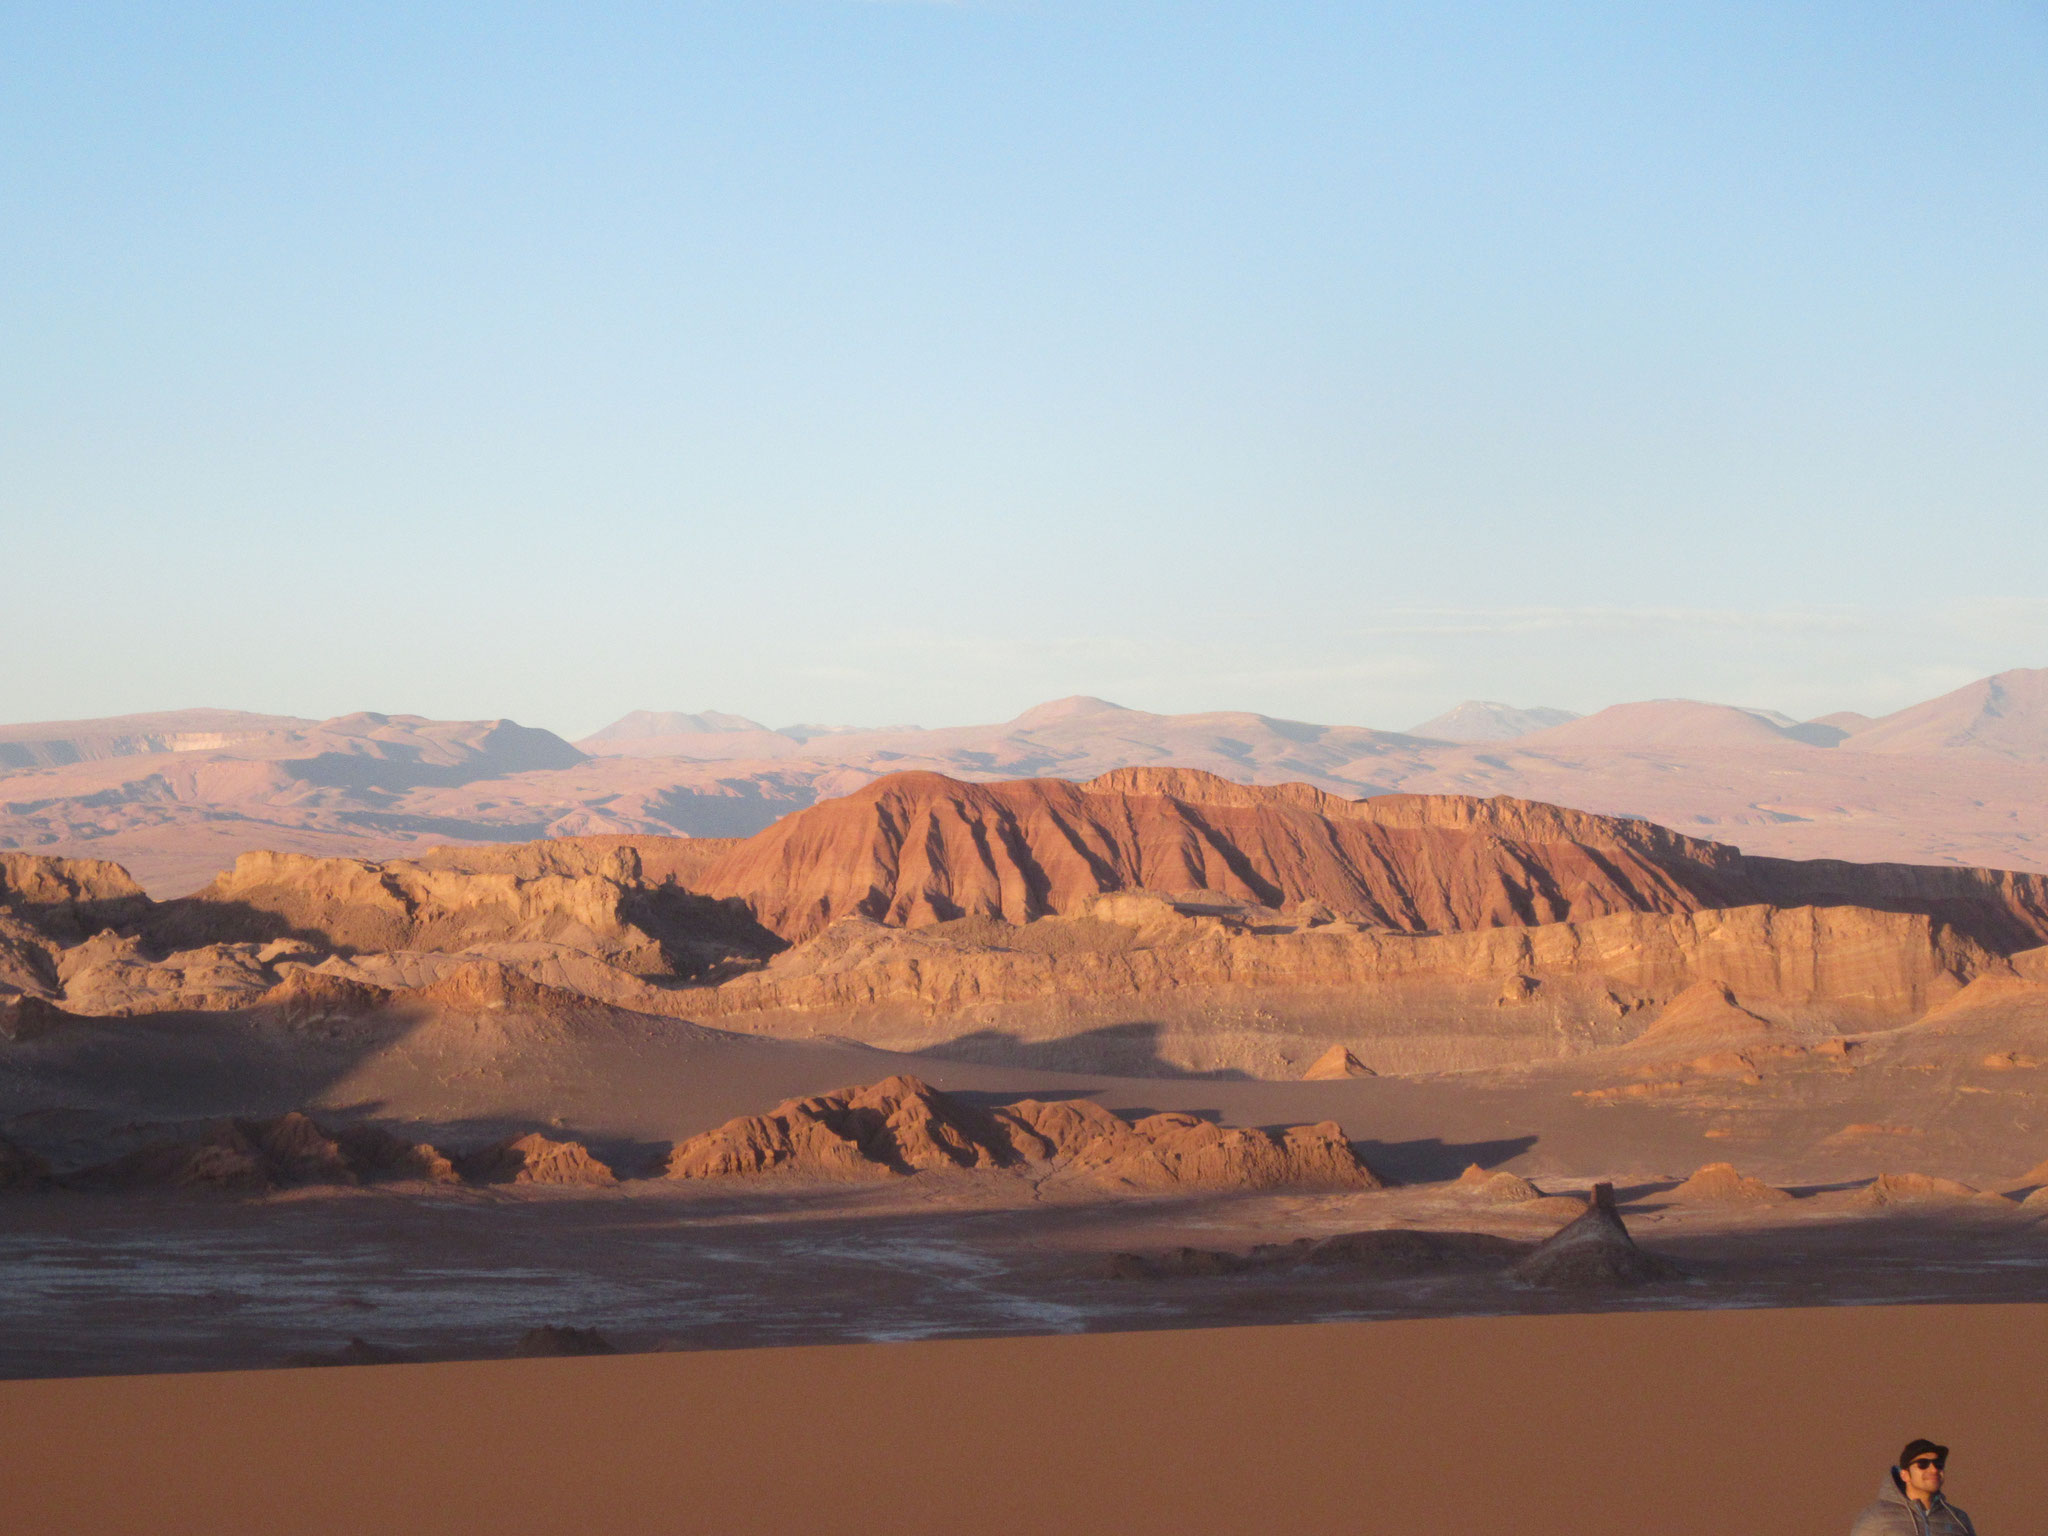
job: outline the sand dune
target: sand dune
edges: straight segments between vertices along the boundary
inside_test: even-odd
[[[2014,1306],[1829,1309],[1329,1324],[1324,1326],[70,1381],[0,1383],[12,1450],[0,1470],[10,1529],[28,1536],[102,1536],[202,1530],[216,1536],[404,1530],[417,1536],[537,1536],[588,1528],[619,1536],[717,1536],[814,1522],[914,1531],[1099,1529],[1223,1536],[1269,1528],[1333,1536],[1376,1522],[1429,1533],[1497,1531],[1636,1533],[1647,1519],[1676,1536],[1726,1529],[1728,1466],[1744,1465],[1748,1523],[1771,1536],[1846,1528],[1905,1439],[1929,1433],[1954,1446],[1950,1489],[1985,1531],[2022,1530],[2048,1497],[2036,1431],[2047,1405],[2038,1360],[2048,1345],[2048,1308]],[[1944,1370],[1901,1374],[1888,1344],[1904,1328],[1941,1338]]]

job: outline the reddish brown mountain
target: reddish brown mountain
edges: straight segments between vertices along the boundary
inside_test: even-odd
[[[1417,934],[1575,922],[1616,913],[1682,913],[1750,905],[1853,905],[1931,913],[2006,951],[2048,941],[2048,878],[1972,870],[1748,859],[1734,848],[1684,837],[1646,822],[1596,816],[1509,798],[1388,795],[1348,801],[1305,785],[1245,786],[1192,770],[1123,769],[1081,784],[1045,779],[971,785],[927,772],[897,774],[796,815],[733,847],[696,877],[698,892],[743,900],[768,929],[799,942],[847,914],[913,927],[976,915],[1018,922],[1062,912],[1099,893],[1138,890],[1182,897],[1202,894],[1279,909],[1314,909],[1372,927]]]

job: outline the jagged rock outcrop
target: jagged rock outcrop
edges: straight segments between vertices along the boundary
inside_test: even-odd
[[[1521,1284],[1550,1288],[1604,1288],[1627,1287],[1683,1279],[1682,1271],[1669,1261],[1638,1248],[1616,1209],[1611,1184],[1595,1185],[1592,1202],[1581,1216],[1569,1223],[1514,1265],[1512,1273]]]
[[[495,1144],[458,1160],[459,1173],[474,1182],[488,1184],[529,1184],[610,1187],[618,1182],[611,1168],[576,1140],[554,1140],[535,1132]]]
[[[742,899],[768,929],[799,942],[848,914],[911,927],[978,915],[1018,922],[1071,910],[1081,898],[1110,891],[1199,892],[1280,910],[1312,901],[1349,920],[1400,933],[1447,933],[1583,921],[1617,913],[1681,914],[1751,905],[1860,905],[1930,914],[2004,951],[2048,942],[2048,877],[1990,871],[1748,859],[1732,847],[1687,838],[1654,825],[1506,798],[1390,795],[1348,801],[1304,785],[1246,786],[1193,770],[1131,767],[1079,784],[1049,779],[967,784],[928,772],[898,773],[789,817],[735,847],[698,876],[699,891]]]
[[[1740,1173],[1731,1163],[1718,1162],[1702,1166],[1671,1191],[1671,1198],[1686,1203],[1722,1205],[1766,1205],[1788,1203],[1794,1198],[1789,1192]]]
[[[0,854],[0,997],[23,995],[54,1000],[61,992],[59,973],[63,952],[114,925],[135,920],[150,909],[149,899],[120,866],[98,860],[64,858],[9,852]]]
[[[149,922],[156,942],[182,948],[295,937],[341,951],[458,950],[483,941],[530,939],[563,943],[595,952],[632,971],[666,970],[658,940],[625,917],[630,862],[622,853],[606,872],[576,875],[461,872],[402,860],[380,862],[251,851],[192,898],[161,904]]]
[[[219,943],[165,953],[155,952],[140,935],[107,930],[62,953],[59,964],[63,1003],[69,1011],[92,1016],[123,1016],[182,1011],[224,1011],[258,1003],[279,984],[279,970],[315,958],[318,952],[291,938],[262,943]]]
[[[0,852],[0,906],[63,942],[70,943],[112,923],[133,920],[150,906],[146,894],[121,866],[101,860],[55,857],[16,852]]]
[[[503,944],[543,944],[587,954],[630,974],[697,978],[757,960],[781,946],[740,906],[647,878],[639,850],[618,839],[561,839],[475,850],[437,850],[425,860],[370,861],[251,851],[194,896],[156,905],[139,926],[157,952],[294,939],[343,954],[407,951],[452,952]]]
[[[1089,1101],[1028,1101],[986,1110],[933,1089],[919,1079],[900,1075],[872,1085],[786,1102],[764,1115],[743,1117],[676,1146],[666,1166],[670,1178],[706,1178],[780,1171],[808,1177],[866,1179],[919,1172],[1034,1168],[1066,1177],[1138,1188],[1294,1186],[1363,1189],[1384,1187],[1332,1122],[1290,1127],[1280,1132],[1223,1128],[1190,1115],[1169,1112],[1130,1122]]]
[[[294,1111],[268,1120],[236,1119],[219,1122],[191,1140],[154,1143],[70,1179],[81,1187],[112,1190],[201,1189],[251,1193],[303,1185],[341,1185],[404,1180],[446,1183],[455,1181],[453,1165],[430,1145],[411,1143],[374,1126],[352,1126],[330,1133],[301,1112]]]

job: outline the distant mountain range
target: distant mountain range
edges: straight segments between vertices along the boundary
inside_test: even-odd
[[[904,768],[926,768],[967,779],[1093,777],[1123,766],[1190,766],[1249,784],[1300,781],[1349,797],[1398,791],[1522,796],[1607,814],[1639,816],[1764,853],[2048,869],[2048,669],[2005,672],[1876,720],[1845,712],[1802,723],[1772,711],[1676,699],[1626,703],[1586,716],[1474,700],[1405,732],[1296,722],[1243,711],[1161,716],[1085,696],[1049,702],[1001,724],[930,729],[797,725],[774,730],[741,714],[635,711],[577,743],[508,721],[450,722],[366,713],[322,721],[208,709],[0,728],[0,846],[117,859],[159,892],[197,886],[248,847],[387,857],[445,841],[499,841],[600,832],[746,836],[789,812]]]

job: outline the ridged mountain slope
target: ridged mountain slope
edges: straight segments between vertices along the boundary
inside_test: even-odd
[[[1349,801],[1304,785],[1246,786],[1185,769],[1124,769],[1081,784],[1049,779],[968,784],[930,773],[901,773],[802,812],[733,847],[697,876],[696,891],[743,900],[767,929],[798,943],[846,914],[909,927],[980,915],[1018,922],[1065,911],[1094,894],[1133,890],[1290,908],[1309,902],[1353,921],[1406,933],[1449,932],[1583,920],[1614,913],[1680,913],[1753,904],[1851,904],[1937,914],[2005,950],[2048,941],[2048,878],[1989,871],[1814,865],[1755,858],[1649,824],[1505,798],[1391,795]]]

